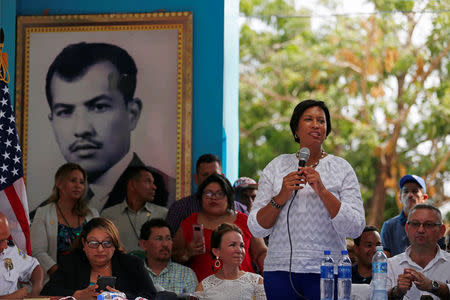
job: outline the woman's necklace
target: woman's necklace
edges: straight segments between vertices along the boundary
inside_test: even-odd
[[[322,150],[321,151],[321,155],[319,159],[314,163],[310,165],[305,166],[307,167],[316,168],[319,163],[321,159],[327,156],[327,153]],[[300,151],[299,149],[296,153],[297,160],[298,158],[299,160],[299,155]]]
[[[99,271],[95,270],[92,270],[93,273],[96,273],[93,275],[97,274],[97,278],[103,276],[108,275],[107,271],[110,269],[111,265],[109,264],[108,264]]]
[[[56,205],[57,207],[59,212],[63,219],[70,228],[71,226],[70,224],[64,215],[59,205],[57,203]],[[80,225],[80,216],[78,216],[78,228]]]
[[[216,277],[223,280],[235,280],[239,278],[243,275],[244,271],[238,269],[237,272],[230,274],[225,275],[225,273],[223,270],[223,268],[222,268],[216,273]]]

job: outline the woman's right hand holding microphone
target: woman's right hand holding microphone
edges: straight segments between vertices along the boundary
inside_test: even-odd
[[[274,200],[280,205],[284,205],[291,197],[293,192],[297,190],[303,189],[304,186],[306,182],[306,179],[301,170],[301,168],[298,169],[300,170],[292,172],[286,175],[283,179],[283,181],[281,189],[278,195],[274,197]]]

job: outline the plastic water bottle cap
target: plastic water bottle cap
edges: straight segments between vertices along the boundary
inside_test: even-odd
[[[348,255],[348,251],[346,250],[342,250],[341,253],[341,255]]]
[[[383,246],[376,246],[376,251],[383,251]]]
[[[324,255],[330,255],[331,253],[331,251],[329,250],[324,250]]]

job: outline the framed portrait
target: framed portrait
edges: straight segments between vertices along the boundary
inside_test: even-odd
[[[15,104],[17,128],[22,147],[25,176],[30,212],[51,195],[56,169],[67,162],[78,163],[88,172],[89,192],[99,196],[97,208],[104,206],[127,166],[137,162],[161,174],[167,207],[177,199],[190,194],[191,180],[192,92],[192,12],[162,12],[155,13],[87,15],[19,16],[17,20],[17,52]]]

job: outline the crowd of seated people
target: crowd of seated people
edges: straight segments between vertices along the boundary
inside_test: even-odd
[[[175,299],[189,296],[201,299],[266,299],[262,276],[267,247],[262,239],[254,237],[247,226],[247,215],[250,210],[258,186],[255,180],[243,177],[237,180],[233,188],[226,177],[217,172],[213,172],[204,178],[192,198],[192,205],[201,207],[183,219],[174,236],[173,229],[163,218],[167,215],[161,206],[162,215],[148,208],[156,187],[145,169],[130,170],[127,196],[118,213],[144,211],[144,218],[138,222],[136,217],[128,222],[114,220],[104,213],[100,219],[96,210],[88,207],[83,200],[86,190],[86,173],[78,164],[66,163],[56,171],[54,188],[48,205],[38,208],[31,227],[32,258],[19,250],[8,239],[7,220],[0,212],[0,257],[5,263],[4,257],[10,253],[19,254],[11,260],[18,276],[8,287],[4,284],[9,264],[0,265],[0,298],[21,298],[40,295],[71,296],[78,299],[94,299],[104,290],[98,290],[97,280],[101,277],[112,276],[116,278],[114,286],[105,287],[106,291],[124,293],[129,300],[139,296],[149,299]],[[399,188],[408,187],[403,202],[409,207],[401,212],[406,217],[404,234],[408,240],[406,249],[388,261],[389,299],[413,299],[418,295],[429,294],[438,299],[449,295],[450,272],[446,272],[450,266],[450,256],[441,250],[433,250],[433,241],[437,245],[446,234],[439,211],[431,206],[414,199],[416,185],[422,188],[415,176],[407,175],[410,181],[400,180]],[[370,285],[372,275],[371,262],[376,246],[381,244],[382,238],[374,226],[366,226],[360,236],[347,243],[353,252],[352,283]],[[132,237],[138,246],[123,247],[121,236]],[[421,233],[427,242],[428,252],[419,247],[421,240],[417,236],[417,232]],[[418,265],[401,268],[402,259],[408,261],[408,257]],[[235,200],[240,200],[245,213],[235,210]],[[200,224],[202,239],[196,239],[195,227]],[[144,190],[148,192],[142,201],[134,200]],[[18,281],[31,283],[28,287],[19,288]],[[448,233],[443,246],[450,252]],[[139,186],[141,180],[148,181],[146,190]],[[23,257],[23,268],[19,268],[17,257]],[[417,259],[414,253],[419,253],[428,259]],[[383,244],[389,257],[393,248],[388,248]],[[432,263],[436,259],[442,259],[437,264]]]

